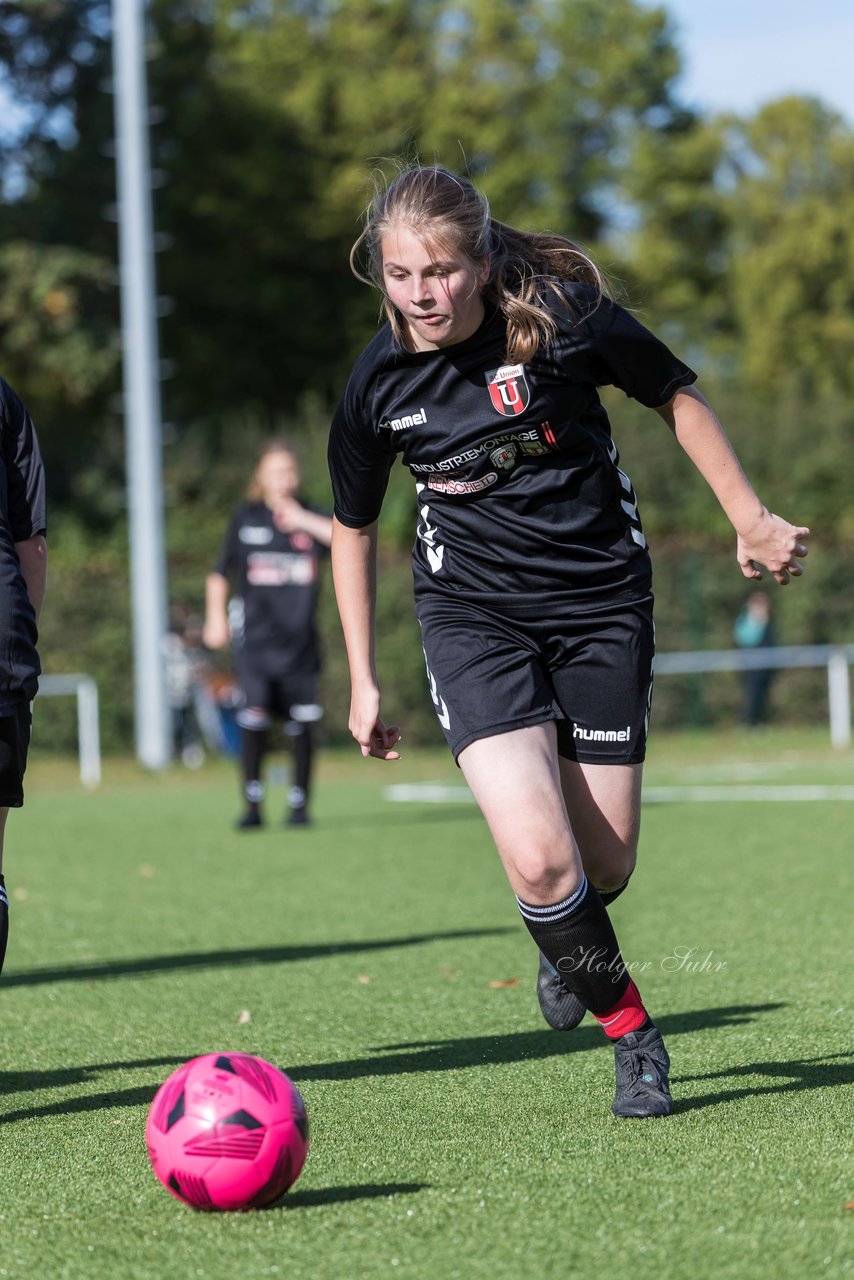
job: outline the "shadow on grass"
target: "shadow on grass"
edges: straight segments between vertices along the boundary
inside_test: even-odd
[[[165,1056],[139,1060],[123,1061],[105,1064],[94,1064],[40,1071],[20,1072],[9,1072],[0,1070],[0,1098],[18,1092],[32,1092],[47,1088],[56,1088],[85,1083],[95,1080],[106,1071],[155,1067],[176,1067],[186,1061],[186,1057]]]
[[[161,1082],[159,1079],[156,1084],[141,1086],[66,1099],[32,1108],[23,1108],[0,1115],[0,1126],[27,1119],[42,1119],[54,1116],[98,1112],[118,1107],[133,1107],[142,1106],[149,1107]],[[107,1064],[102,1069],[110,1069]],[[181,1057],[178,1062],[187,1060]]]
[[[674,1100],[674,1112],[680,1114],[745,1098],[776,1094],[782,1094],[852,1085],[854,1081],[854,1053],[849,1052],[788,1061],[751,1063],[701,1075],[685,1076],[678,1079],[678,1085],[707,1080],[728,1080],[758,1077],[770,1078],[774,1083],[752,1083],[740,1088],[729,1088],[692,1098]]]
[[[377,1056],[330,1062],[287,1066],[287,1073],[297,1082],[313,1080],[344,1080],[375,1076],[387,1076],[449,1070],[548,1058],[597,1049],[607,1049],[608,1045],[600,1029],[591,1023],[569,1032],[546,1030],[438,1041],[420,1041],[377,1046]],[[737,1005],[666,1015],[657,1019],[657,1024],[665,1036],[742,1024],[753,1020],[756,1015],[783,1007],[777,1003],[758,1005]]]
[[[10,973],[4,976],[0,984],[4,988],[54,983],[135,977],[182,970],[227,967],[241,965],[276,964],[341,955],[407,947],[437,941],[494,936],[510,933],[515,930],[508,926],[429,933],[393,938],[324,944],[262,947],[176,954],[80,964]]]
[[[312,1208],[324,1205],[349,1202],[354,1200],[384,1198],[406,1194],[414,1194],[429,1187],[427,1183],[391,1183],[387,1184],[374,1184],[352,1185],[288,1192],[264,1211],[294,1210]]]
[[[296,1083],[315,1080],[342,1081],[447,1071],[538,1060],[608,1048],[599,1028],[587,1026],[565,1033],[548,1030],[437,1041],[419,1041],[377,1046],[374,1056],[331,1062],[298,1065],[286,1064],[282,1067]],[[703,1075],[676,1077],[676,1112],[681,1114],[723,1102],[770,1093],[786,1093],[837,1087],[852,1080],[851,1053],[807,1059],[747,1064]],[[149,1106],[160,1081],[155,1084],[66,1099],[40,1107],[24,1108],[0,1116],[0,1124],[27,1119],[97,1111],[107,1108]],[[780,1002],[754,1005],[734,1005],[667,1015],[657,1021],[665,1037],[750,1023],[760,1015],[784,1007]],[[192,1056],[191,1051],[175,1058],[84,1067],[39,1076],[32,1088],[74,1083],[92,1078],[89,1074],[124,1066],[171,1065]],[[680,1085],[705,1080],[728,1080],[759,1076],[771,1077],[776,1083],[732,1088],[694,1098],[679,1099]]]

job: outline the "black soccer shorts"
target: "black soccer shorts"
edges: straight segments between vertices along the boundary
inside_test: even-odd
[[[559,755],[570,760],[588,763],[629,764],[644,760],[651,701],[654,649],[652,595],[639,600],[552,610],[545,603],[539,616],[502,616],[473,604],[437,596],[419,601],[418,610],[430,689],[439,721],[455,759],[473,741],[548,721],[556,721]]]
[[[15,714],[0,717],[0,807],[18,808],[24,803],[23,780],[26,767],[31,728],[31,705],[24,701]]]
[[[308,724],[320,720],[324,712],[317,702],[317,674],[313,671],[296,671],[283,675],[270,674],[248,660],[243,653],[236,665],[236,673],[241,695],[241,706],[251,708],[261,708],[270,714],[282,715],[286,720]]]

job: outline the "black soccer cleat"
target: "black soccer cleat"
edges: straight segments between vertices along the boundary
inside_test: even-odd
[[[540,963],[537,980],[537,995],[540,1007],[546,1022],[553,1028],[559,1030],[568,1030],[577,1026],[583,1018],[587,1010],[578,997],[568,990],[558,972],[540,952]]]
[[[306,826],[310,825],[310,819],[305,807],[294,807],[289,812],[285,821],[285,825],[292,827]]]
[[[644,1030],[628,1033],[614,1041],[616,1076],[616,1090],[611,1109],[614,1115],[623,1118],[639,1118],[670,1115],[672,1108],[672,1098],[670,1093],[668,1076],[670,1060],[659,1031],[651,1022]]]
[[[255,809],[250,808],[239,818],[236,824],[237,830],[247,830],[255,828],[259,828],[263,826],[263,820],[260,813]]]

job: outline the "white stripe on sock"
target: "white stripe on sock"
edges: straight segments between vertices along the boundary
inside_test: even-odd
[[[578,888],[569,897],[557,903],[544,906],[536,906],[525,902],[517,896],[516,898],[520,913],[527,921],[552,923],[564,919],[573,913],[580,906],[587,892],[588,882],[585,874]]]

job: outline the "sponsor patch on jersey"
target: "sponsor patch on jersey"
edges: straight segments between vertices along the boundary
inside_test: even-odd
[[[490,397],[494,408],[504,416],[515,416],[523,412],[530,404],[530,389],[527,383],[523,365],[507,365],[486,373],[485,378]]]
[[[240,541],[248,545],[264,545],[272,541],[274,534],[272,529],[267,526],[242,526],[239,530],[238,536]]]
[[[266,553],[258,552],[249,556],[246,569],[247,582],[253,586],[309,585],[316,578],[317,566],[315,557],[290,553]]]
[[[531,456],[540,456],[548,453],[550,451],[544,442],[538,440],[526,440],[520,442],[520,448],[523,454]]]
[[[494,449],[489,454],[490,460],[494,466],[507,470],[511,469],[516,459],[517,451],[516,444],[510,443]]]
[[[472,480],[455,479],[451,477],[435,474],[429,476],[427,482],[428,487],[434,490],[451,495],[464,495],[479,492],[493,485],[498,479],[498,474],[493,471],[479,478]]]

